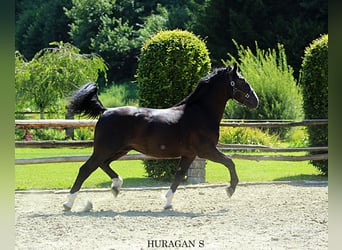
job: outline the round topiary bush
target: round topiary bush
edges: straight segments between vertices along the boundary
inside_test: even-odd
[[[165,108],[170,107],[181,101],[185,97],[196,87],[197,83],[203,76],[207,75],[210,69],[210,62],[209,53],[204,42],[196,36],[188,31],[176,30],[170,31],[162,31],[145,41],[142,47],[138,61],[138,65],[136,77],[139,87],[138,95],[140,106],[154,108]],[[149,176],[156,179],[169,180],[173,177],[177,169],[178,160],[149,160],[144,162],[145,168]]]
[[[303,90],[304,110],[306,119],[328,119],[328,35],[322,35],[321,37],[311,43],[305,50],[300,72],[300,84]],[[328,146],[328,125],[323,126],[308,126],[309,144],[311,146]],[[312,164],[320,170],[323,174],[328,175],[328,160],[312,161]],[[316,154],[321,152],[315,152]]]

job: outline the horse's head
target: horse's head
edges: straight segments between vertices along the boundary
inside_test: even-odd
[[[229,66],[226,68],[228,83],[230,87],[230,89],[231,97],[236,100],[240,103],[245,105],[249,108],[251,109],[257,107],[259,102],[258,98],[255,92],[251,86],[250,85],[239,72],[237,72],[238,68],[236,64],[233,66]]]

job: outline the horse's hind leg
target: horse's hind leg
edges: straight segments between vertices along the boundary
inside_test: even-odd
[[[168,209],[172,208],[172,200],[177,188],[183,179],[190,165],[193,161],[195,158],[195,156],[190,156],[192,157],[182,157],[180,160],[178,167],[178,169],[176,173],[174,181],[165,196],[166,198],[166,203],[164,207],[164,209]]]
[[[118,197],[116,196],[118,195],[120,190],[123,183],[123,179],[113,170],[111,168],[109,164],[110,163],[106,163],[100,166],[103,171],[112,179],[111,190],[112,194],[113,192],[114,197]]]
[[[121,151],[117,153],[107,161],[103,164],[100,165],[101,169],[112,179],[111,190],[115,198],[119,194],[121,187],[123,183],[123,179],[111,168],[109,164],[113,161],[121,157],[126,154],[127,154],[128,151]]]
[[[92,173],[97,169],[99,165],[97,160],[95,158],[93,154],[80,168],[76,179],[67,197],[67,201],[63,204],[64,210],[67,211],[71,210],[71,209],[76,198],[77,194],[81,187],[83,183],[90,175]]]

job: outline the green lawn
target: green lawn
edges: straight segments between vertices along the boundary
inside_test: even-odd
[[[234,160],[239,177],[241,182],[255,182],[285,180],[296,180],[300,179],[311,180],[327,180],[327,178],[320,176],[318,171],[306,161],[302,162],[262,161],[258,162],[254,161],[240,160]],[[16,190],[37,189],[67,189],[71,187],[82,163],[58,163],[54,164],[43,164],[21,165],[15,166],[15,184]],[[155,181],[147,177],[141,161],[114,161],[111,165],[114,170],[124,179],[124,187],[141,186],[167,186],[169,183]],[[16,148],[16,158],[27,158],[44,157],[82,155],[90,155],[92,148],[82,149],[70,149],[66,148],[60,149],[34,149]],[[229,180],[228,170],[222,165],[208,161],[206,167],[206,181],[209,183],[227,183]],[[108,176],[99,168],[88,178],[82,187],[109,187],[111,182]]]

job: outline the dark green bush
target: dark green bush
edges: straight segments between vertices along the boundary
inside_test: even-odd
[[[166,108],[172,106],[180,101],[186,96],[195,88],[198,81],[210,71],[210,60],[208,51],[204,42],[190,32],[178,30],[171,31],[162,31],[145,41],[142,47],[140,56],[138,60],[137,79],[139,86],[138,97],[139,95],[139,105],[152,108]],[[145,161],[145,168],[149,176],[158,179],[168,180],[173,177],[177,168],[178,160],[174,160],[158,161],[152,160],[150,161]]]
[[[323,35],[318,39],[313,41],[305,50],[304,56],[300,73],[300,83],[303,89],[304,110],[306,119],[328,119],[328,35]],[[309,141],[310,146],[328,146],[328,125],[323,126],[312,126],[308,127]],[[312,161],[312,164],[320,170],[323,174],[328,175],[328,160],[323,161]]]
[[[159,32],[144,43],[141,50],[141,54],[138,60],[137,79],[139,86],[139,105],[155,108],[165,108],[173,105],[180,101],[192,91],[201,77],[205,76],[210,71],[210,61],[209,54],[204,42],[190,32],[177,30]]]

